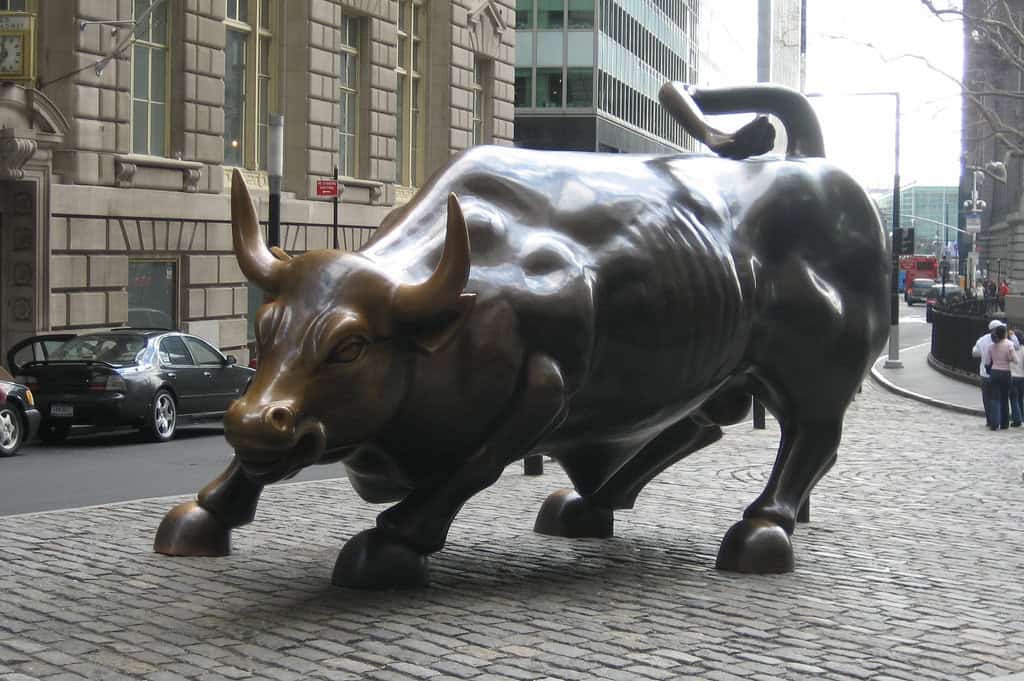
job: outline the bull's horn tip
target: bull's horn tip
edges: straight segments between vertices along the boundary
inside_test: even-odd
[[[245,181],[244,177],[241,173],[237,167],[232,170],[232,188],[238,188],[247,191],[247,185]]]

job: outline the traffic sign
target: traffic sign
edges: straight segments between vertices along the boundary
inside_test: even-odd
[[[981,224],[981,214],[977,212],[969,212],[966,216],[966,230],[968,234],[976,234],[980,232]]]
[[[331,179],[322,179],[316,181],[316,194],[319,196],[338,196],[338,184],[337,180]]]

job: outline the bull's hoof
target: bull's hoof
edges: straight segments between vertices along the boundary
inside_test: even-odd
[[[721,543],[715,567],[720,570],[745,573],[766,574],[786,573],[794,570],[794,558],[791,542],[785,530],[777,524],[765,519],[749,518],[734,524],[726,534]]]
[[[336,586],[368,590],[411,589],[424,587],[429,584],[428,565],[427,557],[378,528],[371,528],[356,535],[347,542],[339,554],[334,569],[331,581]]]
[[[541,507],[535,522],[534,531],[541,534],[571,538],[607,538],[613,536],[614,515],[611,509],[596,506],[571,489],[561,489],[550,494]]]
[[[158,553],[175,556],[225,556],[230,554],[230,528],[214,515],[202,507],[194,500],[176,506],[165,515],[157,531],[153,550]]]

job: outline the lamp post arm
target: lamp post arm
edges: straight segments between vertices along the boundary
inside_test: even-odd
[[[913,221],[921,221],[926,222],[951,229],[961,233],[968,233],[967,231],[947,223],[936,220],[910,214],[904,214],[905,217]]]

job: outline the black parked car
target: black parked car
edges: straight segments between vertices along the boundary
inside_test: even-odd
[[[22,444],[33,438],[40,424],[40,412],[35,408],[33,393],[26,386],[6,380],[6,372],[0,371],[0,421],[0,457],[15,456]]]
[[[34,393],[42,419],[39,435],[44,442],[55,442],[64,439],[76,424],[102,427],[132,426],[140,429],[156,442],[172,439],[180,419],[194,421],[220,418],[233,400],[243,393],[255,372],[250,368],[237,366],[234,357],[224,355],[200,338],[175,331],[126,328],[74,336],[67,334],[31,337],[13,346],[6,357],[18,381],[28,386]]]

